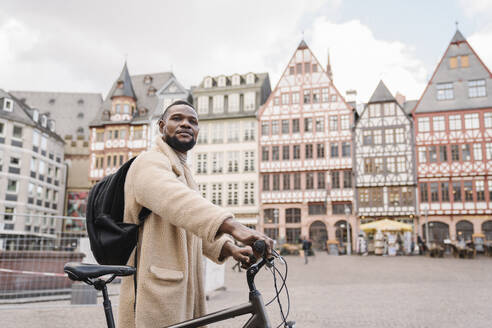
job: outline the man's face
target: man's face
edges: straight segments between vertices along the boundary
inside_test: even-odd
[[[181,152],[185,152],[191,149],[195,145],[197,136],[199,131],[197,114],[192,108],[183,104],[175,105],[168,109],[167,115],[163,120],[159,121],[159,128],[165,142],[169,144],[174,149]]]

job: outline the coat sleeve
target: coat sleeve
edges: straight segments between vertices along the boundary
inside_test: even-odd
[[[224,235],[216,241],[212,243],[209,242],[205,240],[202,241],[203,250],[203,254],[208,258],[214,262],[218,264],[220,264],[224,263],[227,258],[226,258],[219,260],[220,255],[223,247],[226,242],[229,241],[233,244],[233,240],[229,237]]]
[[[173,170],[168,157],[163,154],[150,151],[139,156],[131,166],[129,172],[132,183],[133,190],[137,203],[149,209],[160,217],[168,219],[170,223],[191,232],[201,238],[204,242],[213,243],[223,235],[217,232],[224,220],[233,217],[233,214],[213,204],[204,198],[196,191],[190,188],[179,180]]]

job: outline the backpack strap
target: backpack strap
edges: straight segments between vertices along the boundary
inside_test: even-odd
[[[138,216],[139,224],[138,223],[139,229],[143,226],[145,220],[151,213],[151,211],[145,207],[142,207],[141,211],[140,211]],[[134,280],[134,313],[136,313],[137,288],[137,274],[138,270],[135,271],[135,272],[133,276]],[[137,240],[135,248],[134,266],[137,270],[138,256],[138,249],[139,243],[138,236],[139,238],[139,233],[137,233]]]

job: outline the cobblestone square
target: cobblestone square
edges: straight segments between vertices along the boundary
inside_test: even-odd
[[[316,257],[310,257],[310,263],[305,266],[301,257],[287,257],[289,268],[288,284],[291,301],[291,313],[288,318],[296,321],[298,327],[489,327],[492,320],[492,259],[483,257],[473,260],[467,260],[450,258],[436,259],[425,257],[387,257],[329,256],[324,253],[317,253]],[[71,306],[65,301],[21,306],[0,306],[0,321],[4,327],[105,327],[104,313],[100,306]],[[248,301],[247,287],[244,273],[238,273],[231,270],[233,263],[228,262],[226,272],[226,282],[227,290],[213,294],[208,302],[209,312]],[[272,275],[263,269],[257,276],[257,287],[263,294],[266,303],[273,295],[274,291]],[[279,311],[276,302],[267,308],[274,328],[279,324]],[[211,327],[240,327],[248,318],[240,317]],[[115,312],[117,311],[118,297],[112,299]],[[283,297],[284,311],[288,305]]]

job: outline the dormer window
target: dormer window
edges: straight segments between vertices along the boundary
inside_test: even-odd
[[[211,77],[207,77],[204,82],[204,87],[207,88],[211,88],[212,86],[212,79]]]
[[[84,113],[83,112],[79,112],[77,115],[78,120],[79,119],[83,119],[84,117]]]
[[[153,78],[150,76],[148,75],[144,77],[144,84],[148,84],[152,83]]]
[[[50,131],[54,132],[55,130],[55,121],[53,120],[49,120],[48,125]]]
[[[83,99],[79,99],[77,102],[78,105],[83,105],[84,104],[84,100]]]
[[[5,98],[4,99],[3,106],[3,110],[7,111],[8,112],[12,112],[13,110],[13,101],[11,99]]]
[[[122,82],[121,80],[117,82],[117,87],[118,89],[122,89],[124,85],[123,80]]]
[[[237,86],[240,85],[240,77],[239,75],[236,75],[232,76],[232,84],[233,86]]]
[[[156,92],[156,88],[152,87],[151,86],[148,90],[147,95],[150,96],[154,96]]]
[[[42,115],[41,118],[41,123],[42,127],[46,127],[47,125],[47,117],[46,115]]]
[[[52,105],[56,104],[55,103],[55,99],[53,98],[52,98],[49,100],[49,104]]]
[[[38,122],[39,118],[39,113],[37,109],[34,109],[33,114],[33,120],[36,122]]]
[[[221,87],[225,87],[226,85],[226,80],[225,76],[220,76],[218,79],[218,86]]]
[[[247,84],[254,84],[255,82],[255,77],[253,73],[251,73],[247,75],[247,81],[246,79]]]

